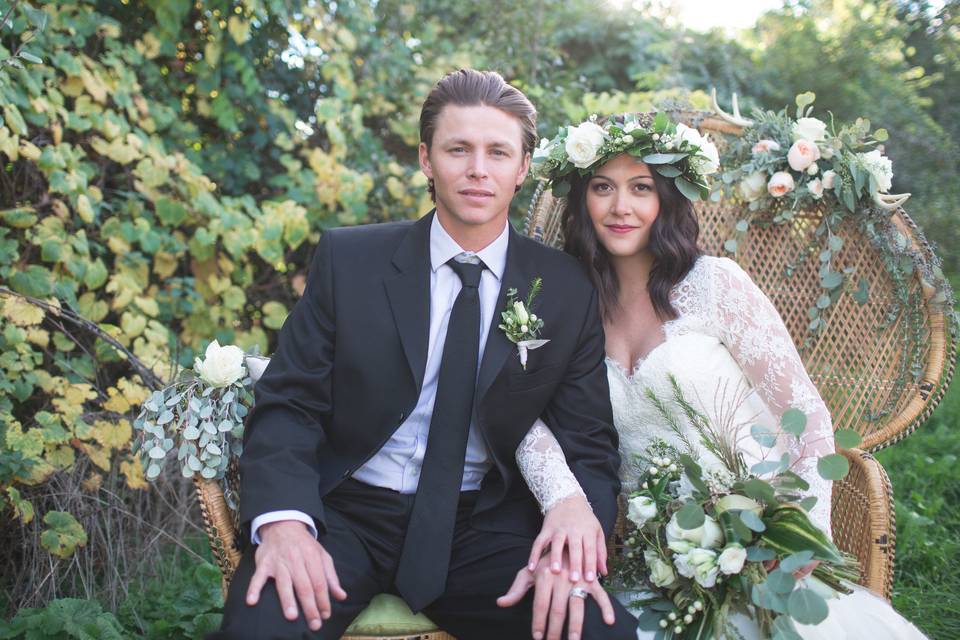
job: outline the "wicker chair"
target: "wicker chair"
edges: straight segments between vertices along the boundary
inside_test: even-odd
[[[903,309],[892,324],[884,324],[893,284],[871,243],[852,228],[844,231],[846,241],[840,260],[856,267],[858,276],[868,279],[871,296],[863,306],[843,295],[826,318],[827,327],[814,343],[801,351],[806,367],[834,417],[834,428],[853,428],[863,436],[862,449],[842,451],[851,463],[848,477],[834,485],[832,511],[833,534],[839,546],[859,558],[862,569],[861,583],[889,600],[891,594],[895,543],[895,528],[891,485],[883,468],[870,453],[905,438],[927,418],[941,399],[952,374],[955,356],[944,310],[931,302],[918,273],[909,285],[923,294],[920,308]],[[789,278],[782,277],[788,262],[803,251],[818,222],[819,211],[798,217],[795,225],[752,226],[736,259],[776,305],[797,345],[806,339],[806,311],[821,293],[817,271],[805,263]],[[195,484],[205,526],[215,558],[223,574],[224,593],[239,562],[237,513],[227,507],[221,487],[216,481],[197,479]],[[700,205],[701,246],[708,255],[723,255],[723,242],[731,235],[738,218],[739,202],[719,202]],[[564,203],[538,189],[525,223],[526,234],[554,246],[562,245],[560,219]],[[912,362],[910,354],[903,354],[898,338],[909,326],[919,320],[922,373],[918,380],[901,374]],[[403,634],[372,636],[347,635],[353,640],[452,640],[451,636],[428,625]],[[688,113],[682,119],[712,134],[739,135],[740,129],[707,113]],[[895,224],[923,256],[932,253],[902,208],[893,215]],[[238,484],[234,469],[227,482],[235,490]]]
[[[857,278],[866,278],[870,294],[866,305],[855,302],[850,295],[842,295],[825,318],[828,326],[816,340],[800,349],[804,364],[832,414],[835,429],[852,428],[863,436],[861,448],[843,451],[850,463],[850,474],[833,486],[832,527],[837,545],[856,556],[862,565],[861,583],[889,600],[892,588],[895,534],[892,488],[884,469],[870,453],[902,440],[926,420],[941,399],[954,369],[955,347],[949,335],[945,308],[931,301],[932,291],[915,272],[908,286],[922,301],[917,308],[903,308],[891,324],[886,317],[895,286],[873,244],[852,225],[842,230],[845,240],[839,262],[856,267]],[[805,259],[789,278],[784,276],[788,265],[805,251],[823,212],[812,212],[798,217],[793,225],[751,225],[735,258],[774,303],[797,345],[804,345],[808,334],[806,313],[822,293],[817,266]],[[699,202],[698,214],[701,230],[700,246],[708,255],[727,255],[722,248],[741,216],[742,202]],[[560,217],[565,204],[539,189],[526,220],[526,234],[554,246],[562,245]],[[720,147],[724,136],[739,135],[742,129],[705,112],[684,113],[680,119],[711,133]],[[903,209],[893,213],[893,223],[921,255],[932,258],[931,250]],[[919,327],[919,354],[904,353],[901,336]],[[918,379],[908,373],[918,359],[923,370]]]

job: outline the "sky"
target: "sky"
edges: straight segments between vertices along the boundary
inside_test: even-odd
[[[761,14],[782,5],[781,0],[738,0],[731,2],[712,0],[675,0],[674,4],[679,22],[688,28],[701,31],[716,27],[727,29],[740,29],[752,27]]]

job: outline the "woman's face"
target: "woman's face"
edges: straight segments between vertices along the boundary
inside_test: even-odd
[[[647,250],[652,225],[659,213],[660,203],[651,169],[637,158],[625,153],[613,158],[599,168],[586,185],[586,206],[598,239],[612,257],[631,257]]]

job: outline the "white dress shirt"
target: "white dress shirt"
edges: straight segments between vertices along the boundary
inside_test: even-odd
[[[427,359],[421,391],[415,408],[379,451],[353,473],[353,478],[362,482],[407,494],[416,493],[425,452],[436,393],[443,348],[452,307],[462,286],[459,276],[446,262],[465,252],[447,232],[435,215],[430,232],[430,321]],[[505,268],[509,233],[507,224],[494,241],[476,254],[487,268],[482,272],[479,288],[481,311],[481,338],[478,356],[478,368],[483,356],[486,336],[496,313],[496,305]],[[470,423],[461,491],[479,489],[481,481],[491,465],[489,453],[475,423]],[[300,520],[316,535],[313,519],[305,513],[293,509],[265,513],[254,518],[251,527],[253,544],[259,544],[258,527],[268,523],[283,520]]]

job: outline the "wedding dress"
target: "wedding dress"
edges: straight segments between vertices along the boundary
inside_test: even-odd
[[[809,494],[819,499],[808,515],[829,534],[831,483],[817,474],[816,459],[835,451],[830,415],[804,368],[790,336],[774,306],[736,263],[729,259],[703,256],[671,293],[671,301],[679,316],[663,325],[664,340],[628,371],[609,356],[606,360],[614,422],[620,436],[621,476],[625,493],[635,489],[641,470],[635,462],[658,439],[683,450],[687,447],[667,425],[650,394],[678,414],[670,378],[676,379],[686,400],[735,439],[749,466],[761,459],[779,459],[783,452],[791,453],[792,469],[810,484]],[[817,626],[796,625],[805,640],[900,640],[925,637],[887,603],[863,587],[855,587],[854,593],[829,600],[830,616]],[[544,512],[568,495],[582,492],[549,428],[538,420],[518,447],[517,458],[520,469]],[[780,416],[791,407],[807,415],[807,427],[800,439],[779,431]],[[724,485],[723,466],[702,448],[697,454],[708,485]],[[748,640],[761,638],[760,629],[744,611],[731,616],[731,621]],[[779,434],[774,450],[762,448],[750,434],[750,427],[758,423]],[[641,590],[617,594],[627,604],[637,598]],[[698,439],[691,426],[686,441],[696,444]],[[638,631],[638,638],[653,638],[653,632]]]

